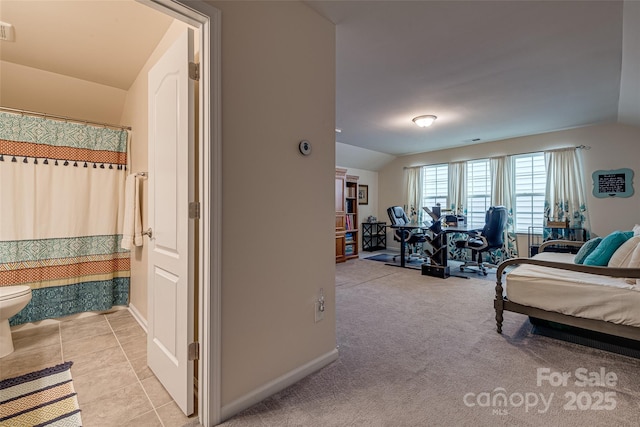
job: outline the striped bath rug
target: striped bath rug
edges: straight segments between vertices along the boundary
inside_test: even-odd
[[[70,370],[72,361],[21,376],[0,381],[0,426],[39,426],[74,427],[82,425],[77,397],[72,381]]]

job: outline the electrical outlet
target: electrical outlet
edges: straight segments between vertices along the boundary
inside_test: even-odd
[[[323,288],[320,289],[320,294],[318,299],[315,303],[314,305],[315,309],[315,322],[318,322],[324,319],[325,306],[325,302],[324,297]]]

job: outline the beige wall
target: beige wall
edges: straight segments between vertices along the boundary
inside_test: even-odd
[[[4,61],[0,61],[0,105],[8,107],[61,116],[82,120],[93,121],[114,124],[120,124],[120,117],[127,91],[83,80]]]
[[[387,206],[404,204],[403,167],[427,164],[433,164],[490,157],[493,156],[515,154],[564,147],[583,145],[591,146],[591,150],[580,150],[585,176],[585,189],[592,230],[596,235],[604,235],[618,229],[630,230],[634,224],[640,223],[640,147],[640,128],[621,124],[605,124],[505,140],[446,150],[399,157],[382,169],[379,174],[379,218],[383,213]],[[604,170],[630,167],[635,173],[634,182],[635,194],[629,198],[614,198],[600,199],[593,196],[591,174],[596,170]],[[526,250],[526,237],[519,245],[520,250]]]
[[[222,158],[223,201],[222,224],[222,404],[226,405],[277,378],[335,349],[334,179],[335,171],[335,27],[301,2],[210,2],[222,12]],[[314,303],[322,287],[328,304],[324,320],[314,323]],[[304,138],[312,143],[312,154],[306,158],[298,152],[298,144]]]
[[[180,21],[174,20],[163,38],[145,64],[127,93],[121,117],[121,122],[132,126],[131,153],[131,172],[147,171],[148,159],[148,73],[150,69],[174,42],[187,25]],[[148,310],[147,298],[147,241],[145,237],[143,246],[135,248],[131,254],[131,272],[130,303],[137,312],[146,320]],[[147,229],[147,182],[143,179],[142,202],[142,221],[143,229]]]

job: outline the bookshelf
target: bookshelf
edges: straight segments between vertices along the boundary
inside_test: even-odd
[[[336,168],[335,194],[336,210],[336,262],[343,262],[350,259],[358,257],[358,243],[359,239],[358,220],[358,202],[357,198],[358,190],[358,176],[347,175],[347,169]]]
[[[369,252],[386,249],[386,222],[374,222],[372,223],[364,222],[361,224],[362,242],[362,247],[363,251],[369,251]]]
[[[358,258],[358,243],[359,239],[358,220],[358,176],[348,175],[347,174],[345,184],[345,259]]]

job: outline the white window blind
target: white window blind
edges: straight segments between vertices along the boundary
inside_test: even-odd
[[[448,164],[441,164],[437,165],[423,166],[423,200],[424,206],[431,207],[436,206],[439,202],[442,208],[448,207]]]
[[[544,204],[546,181],[545,160],[544,153],[540,152],[513,156],[514,186],[514,220],[516,232],[521,233],[527,233],[530,227],[542,227],[544,223]],[[535,232],[542,232],[542,228],[534,229]]]
[[[486,213],[490,205],[491,197],[491,187],[490,164],[489,159],[481,159],[467,162],[467,223],[469,228],[481,228],[484,226]]]

